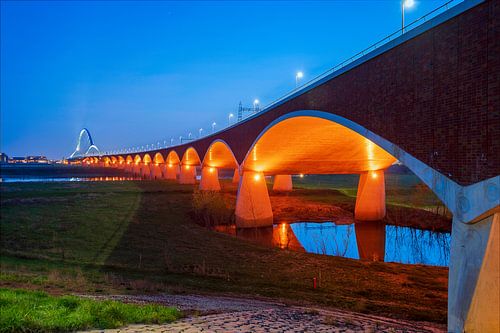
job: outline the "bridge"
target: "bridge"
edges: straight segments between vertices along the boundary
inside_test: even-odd
[[[233,182],[239,182],[235,214],[237,226],[243,228],[273,225],[273,216],[265,176],[274,176],[274,190],[292,191],[292,174],[360,174],[355,210],[356,221],[380,220],[385,214],[385,193],[384,170],[397,161],[407,166],[438,196],[453,214],[453,221],[449,276],[448,328],[450,332],[498,332],[500,325],[500,272],[500,175],[500,2],[496,0],[470,0],[461,3],[415,27],[397,35],[270,105],[258,113],[232,126],[205,137],[180,145],[125,154],[106,154],[73,158],[79,163],[120,168],[145,178],[171,179],[183,184],[195,184],[197,169],[201,171],[200,190],[220,191],[218,172],[222,169],[234,169]]]

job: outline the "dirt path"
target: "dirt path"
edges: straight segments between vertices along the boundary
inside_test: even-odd
[[[367,315],[351,312],[311,307],[288,306],[278,302],[231,297],[188,295],[125,296],[118,295],[105,298],[135,303],[154,303],[176,307],[191,314],[198,312],[200,315],[192,315],[170,324],[160,325],[133,325],[113,330],[96,330],[90,332],[186,332],[328,332],[440,332],[444,332],[446,327],[434,324],[405,321]]]

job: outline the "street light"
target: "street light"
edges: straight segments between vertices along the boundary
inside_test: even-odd
[[[170,146],[173,146],[174,139],[175,138],[171,137],[170,142]]]
[[[189,131],[188,138],[189,139],[191,139],[192,135],[191,131],[190,133]]]
[[[304,75],[302,71],[300,71],[296,73],[295,82],[296,80],[296,88],[298,85],[299,80],[303,78]]]
[[[255,112],[258,111],[259,107],[259,105],[260,101],[257,99],[255,99],[253,103],[253,107]]]
[[[212,125],[212,133],[216,132],[215,131],[215,126],[217,125],[216,122],[213,122]]]
[[[405,8],[409,8],[413,7],[415,3],[414,0],[402,0],[401,4],[402,16],[402,29],[401,27],[402,33],[404,33],[405,23]]]
[[[235,116],[233,115],[235,114],[231,113],[228,115],[228,125],[232,124],[231,123],[231,118]]]
[[[200,128],[199,131],[199,138],[201,138],[203,130],[203,128]]]

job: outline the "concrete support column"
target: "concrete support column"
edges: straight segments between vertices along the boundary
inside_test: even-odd
[[[132,164],[126,164],[126,165],[125,169],[127,173],[133,174],[133,168],[134,164],[130,163]]]
[[[181,165],[181,170],[179,176],[179,183],[182,184],[195,184],[196,171],[196,167],[195,166],[185,165]]]
[[[176,180],[178,172],[179,166],[180,165],[177,165],[169,164],[165,166],[165,178],[169,180]]]
[[[133,173],[134,177],[140,177],[141,173],[141,164],[138,163],[134,163],[133,166]]]
[[[141,178],[146,179],[151,179],[151,172],[150,165],[145,163],[141,165],[141,170],[140,174]]]
[[[448,332],[500,332],[500,213],[496,213],[474,224],[465,224],[453,218],[449,270],[448,309]]]
[[[220,191],[221,188],[218,177],[218,169],[213,167],[203,167],[202,170],[201,178],[200,182],[199,189],[203,191]]]
[[[162,179],[163,177],[162,169],[162,165],[160,164],[152,164],[151,167],[151,173],[152,179]]]
[[[244,171],[240,181],[237,196],[235,216],[236,216],[236,227],[241,228],[272,226],[273,222],[273,213],[266,183],[263,172]]]
[[[293,186],[292,182],[292,178],[291,175],[274,175],[273,191],[277,191],[286,192],[292,191]]]
[[[240,169],[236,168],[235,167],[233,176],[232,181],[233,184],[238,184],[240,181],[240,175],[239,170]]]
[[[355,219],[362,221],[374,221],[383,219],[386,213],[385,194],[385,189],[384,170],[377,170],[375,171],[369,171],[360,175],[355,208]]]
[[[386,231],[385,224],[380,221],[364,221],[355,223],[355,232],[359,257],[361,260],[378,261],[384,261],[385,255]]]

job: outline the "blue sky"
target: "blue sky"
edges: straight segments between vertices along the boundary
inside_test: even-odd
[[[43,154],[53,158],[68,156],[74,149],[78,133],[83,126],[89,128],[97,145],[103,150],[151,144],[197,132],[200,127],[208,131],[213,120],[220,126],[227,125],[229,113],[236,111],[239,101],[249,106],[256,97],[265,105],[294,88],[296,71],[302,70],[307,81],[399,28],[401,23],[400,1],[386,1],[254,2],[141,2],[95,1],[83,2],[1,1],[1,151],[11,155]],[[447,1],[422,0],[406,12],[407,22],[412,21]]]

